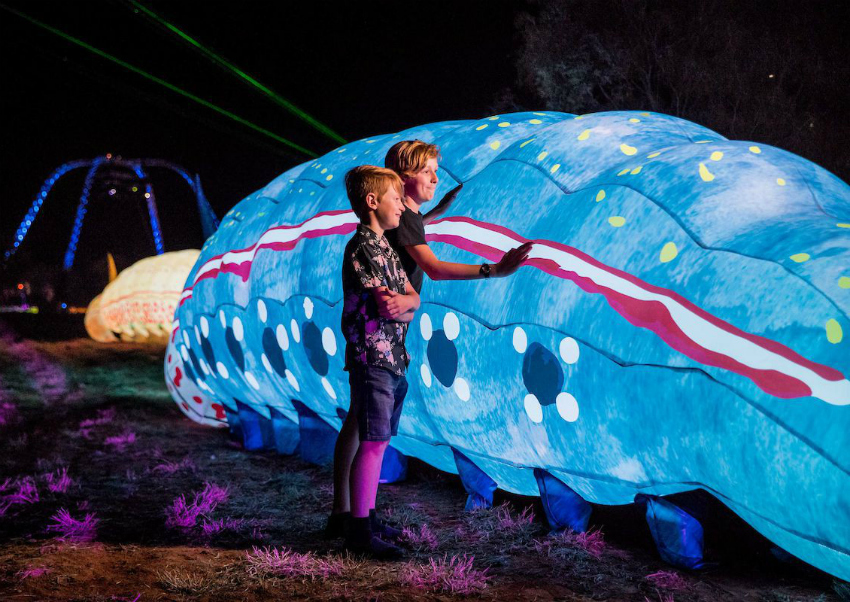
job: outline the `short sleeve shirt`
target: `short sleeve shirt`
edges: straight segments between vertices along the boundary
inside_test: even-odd
[[[401,215],[399,226],[395,229],[387,231],[386,236],[390,244],[400,257],[402,265],[414,289],[420,294],[422,288],[424,275],[423,271],[404,247],[427,244],[422,214],[406,209]]]
[[[398,293],[404,293],[408,279],[398,256],[384,236],[379,236],[369,228],[360,224],[353,238],[346,245],[342,267],[343,297],[342,329],[346,342],[345,368],[350,369],[354,364],[382,367],[398,375],[403,375],[409,362],[409,357],[404,344],[408,324],[382,318],[378,312],[377,304],[370,289],[384,286]]]

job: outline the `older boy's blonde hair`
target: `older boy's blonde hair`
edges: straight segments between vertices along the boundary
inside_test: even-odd
[[[344,177],[346,191],[354,213],[362,221],[367,217],[368,211],[366,204],[366,196],[371,193],[379,197],[387,191],[390,186],[394,186],[401,197],[404,197],[403,183],[398,174],[392,170],[371,165],[362,165],[349,170]]]
[[[420,140],[406,140],[398,143],[391,147],[385,158],[385,166],[398,174],[403,178],[410,178],[424,168],[428,160],[432,158],[437,159],[440,155],[439,147],[433,144],[429,144]]]

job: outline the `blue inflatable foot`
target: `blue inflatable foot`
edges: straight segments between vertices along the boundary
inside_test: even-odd
[[[646,505],[646,519],[660,556],[666,562],[679,568],[688,569],[696,569],[703,568],[703,528],[699,521],[684,510],[667,500],[656,496],[639,495],[634,499],[638,503]]]
[[[242,428],[238,413],[225,406],[225,412],[228,425],[230,438],[241,443],[243,440]]]
[[[291,420],[280,412],[273,408],[270,408],[276,450],[279,454],[290,455],[296,452],[300,439],[299,425]]]
[[[408,464],[406,456],[391,446],[388,446],[384,454],[380,477],[380,483],[391,483],[403,481],[406,477]]]
[[[469,495],[464,510],[471,510],[491,507],[493,503],[493,494],[497,487],[496,482],[487,475],[462,453],[452,448],[457,469],[463,485]]]
[[[570,529],[577,532],[582,532],[586,531],[592,509],[591,505],[569,487],[543,469],[535,468],[534,472],[547,520],[550,527],[553,531],[561,531],[565,529]]]
[[[253,451],[258,450],[274,449],[274,436],[272,422],[245,404],[237,400],[236,403],[242,432],[244,449]]]
[[[292,400],[293,404],[299,415],[299,431],[300,439],[299,452],[302,459],[307,462],[319,465],[325,465],[333,462],[334,448],[338,434],[336,430],[328,424],[316,413],[298,400]]]

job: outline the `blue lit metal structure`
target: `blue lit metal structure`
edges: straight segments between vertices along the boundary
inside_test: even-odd
[[[39,192],[15,233],[11,246],[3,255],[7,259],[14,255],[22,243],[53,186],[65,175],[74,170],[89,167],[84,183],[73,226],[70,240],[64,256],[63,266],[66,271],[72,268],[92,188],[100,170],[105,166],[124,167],[134,172],[140,180],[145,181],[145,196],[157,255],[165,252],[164,243],[160,226],[153,187],[147,177],[146,168],[164,168],[172,170],[182,177],[195,195],[198,206],[204,238],[208,238],[217,230],[219,223],[203,192],[198,174],[193,177],[185,168],[171,162],[160,159],[127,159],[110,155],[106,155],[89,160],[78,160],[69,162],[57,168],[44,182]]]

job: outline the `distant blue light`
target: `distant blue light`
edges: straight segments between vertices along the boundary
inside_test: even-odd
[[[63,309],[67,308],[67,304],[66,303],[62,303],[61,306]]]

